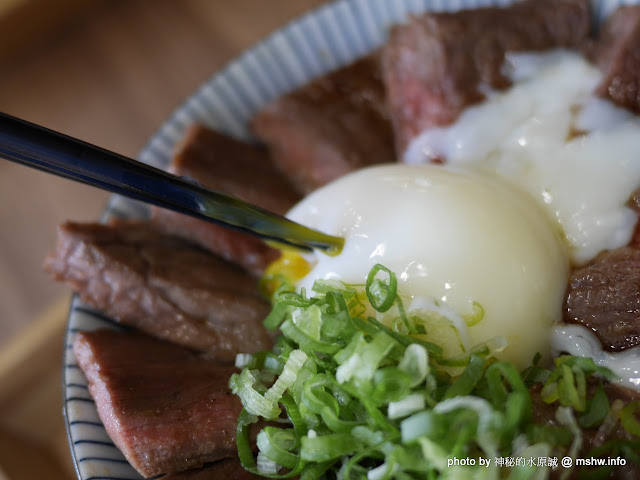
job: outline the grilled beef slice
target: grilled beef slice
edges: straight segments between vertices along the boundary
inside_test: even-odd
[[[389,40],[382,51],[382,67],[398,152],[402,154],[412,139],[424,130],[453,123],[465,107],[484,100],[484,89],[505,89],[510,83],[502,70],[506,51],[540,50],[558,47],[576,47],[582,44],[588,36],[590,28],[588,0],[524,0],[506,8],[492,7],[448,13],[429,13],[414,17],[406,24],[395,26],[391,31]]]
[[[84,301],[101,310],[122,324],[132,326],[152,335],[203,352],[221,360],[232,362],[237,352],[256,352],[271,348],[270,337],[261,322],[270,309],[268,303],[261,298],[257,290],[256,280],[240,268],[180,238],[161,234],[147,222],[121,222],[110,225],[69,223],[59,226],[57,249],[45,260],[45,269],[57,280],[66,282]]]
[[[604,77],[597,90],[597,94],[612,101],[618,105],[640,114],[640,5],[619,7],[605,23],[601,29],[597,40],[593,46],[589,48],[590,57],[604,73]]]
[[[162,480],[218,480],[222,479],[237,480],[250,480],[263,478],[265,477],[259,477],[245,470],[238,459],[229,459],[207,465],[199,469],[194,469],[183,472],[167,475]]]
[[[307,193],[353,170],[373,164],[394,162],[396,158],[393,143],[393,137],[379,65],[379,56],[377,52],[347,66],[321,77],[274,101],[256,115],[252,121],[252,128],[257,137],[268,146],[277,165],[296,185],[301,193]]]
[[[606,349],[615,351],[635,346],[640,344],[640,249],[630,246],[602,253],[588,265],[574,270],[571,274],[565,300],[564,313],[565,321],[582,324],[594,331]]]
[[[78,363],[88,379],[90,393],[96,404],[98,413],[110,437],[133,467],[146,478],[201,466],[205,463],[236,456],[235,433],[237,419],[242,407],[240,400],[228,390],[227,383],[234,370],[233,366],[221,366],[204,359],[181,347],[139,333],[99,330],[76,334],[73,345]]]
[[[285,214],[301,197],[282,173],[277,170],[264,149],[226,136],[200,125],[192,125],[177,149],[170,167],[171,173],[192,179],[209,188],[221,191],[281,215]],[[155,208],[153,221],[165,231],[191,240],[231,262],[242,266],[255,275],[260,276],[268,264],[278,257],[279,252],[253,236],[168,210]]]

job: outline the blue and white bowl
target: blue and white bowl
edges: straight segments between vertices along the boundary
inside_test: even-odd
[[[214,75],[180,106],[159,129],[139,155],[141,161],[164,169],[169,163],[175,146],[189,125],[199,123],[242,139],[251,140],[248,124],[253,115],[272,100],[322,74],[348,64],[385,43],[390,26],[404,21],[410,14],[431,11],[456,10],[494,5],[507,5],[514,0],[340,0],[315,10],[290,23],[244,53],[220,72]],[[87,381],[77,365],[72,349],[74,332],[118,327],[103,314],[87,306],[75,297],[70,310],[63,371],[64,412],[71,450],[79,480],[136,479],[142,478],[129,464],[108,436],[98,416],[95,405],[88,391]],[[110,201],[103,218],[140,218],[150,215],[146,205],[115,195]],[[622,4],[638,3],[640,0],[592,0],[596,20],[601,21]]]

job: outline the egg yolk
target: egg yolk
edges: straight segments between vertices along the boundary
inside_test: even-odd
[[[289,212],[288,217],[307,226],[345,238],[344,249],[338,257],[315,253],[309,258],[310,270],[297,284],[310,290],[316,279],[337,279],[350,284],[364,284],[368,273],[375,264],[382,264],[397,275],[399,294],[408,299],[407,310],[420,310],[427,298],[454,310],[463,318],[474,318],[479,307],[485,312],[480,322],[460,327],[460,337],[465,350],[496,337],[505,337],[508,346],[496,355],[522,368],[529,364],[536,353],[548,356],[551,325],[560,320],[569,264],[567,250],[559,231],[532,197],[494,176],[468,170],[429,165],[414,166],[396,164],[369,168],[352,173],[312,193]]]

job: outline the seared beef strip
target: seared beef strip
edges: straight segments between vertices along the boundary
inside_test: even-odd
[[[393,145],[393,135],[389,118],[379,64],[379,56],[376,52],[352,64],[321,77],[274,101],[253,118],[252,127],[257,137],[267,144],[278,166],[294,183],[302,193],[307,193],[353,170],[373,164],[394,162],[396,158]]]
[[[208,465],[199,469],[194,469],[183,472],[172,474],[162,477],[162,480],[218,480],[222,479],[235,480],[241,480],[264,479],[264,477],[260,477],[247,472],[242,466],[239,460],[235,459],[228,459]]]
[[[135,469],[145,478],[201,466],[205,463],[236,456],[235,431],[238,416],[242,408],[240,400],[228,390],[227,383],[235,368],[231,366],[221,366],[204,359],[181,347],[138,333],[101,330],[76,334],[73,345],[75,355],[88,380],[90,393],[94,399],[98,413],[110,437]]]
[[[600,31],[598,40],[590,53],[591,58],[595,61],[604,73],[604,78],[597,90],[597,94],[609,99],[618,105],[640,114],[640,5],[621,7],[614,12],[605,23]]]
[[[177,149],[169,169],[172,173],[193,179],[205,186],[229,194],[278,214],[284,215],[301,197],[284,175],[275,168],[267,152],[262,148],[231,138],[200,125],[193,125]],[[154,212],[154,221],[168,233],[175,234],[196,242],[216,254],[232,262],[242,266],[255,275],[261,275],[268,264],[278,257],[278,251],[268,246],[259,239],[250,235],[219,226],[171,211],[157,208]]]
[[[69,223],[59,226],[57,249],[45,260],[45,268],[56,280],[64,281],[88,303],[104,312],[122,324],[129,325],[155,336],[195,350],[203,351],[223,361],[233,361],[237,352],[256,352],[271,348],[271,338],[261,323],[269,310],[269,304],[261,298],[257,290],[256,280],[240,268],[182,239],[162,234],[145,222],[116,223],[112,225]]]
[[[411,18],[408,24],[395,26],[382,52],[382,67],[396,139],[397,150],[402,155],[411,140],[425,129],[452,124],[465,107],[484,100],[486,88],[499,89],[509,87],[509,82],[502,69],[506,51],[542,50],[557,47],[577,47],[585,41],[590,31],[588,0],[525,0],[504,8],[494,7],[448,13],[429,13]]]
[[[624,247],[602,253],[588,265],[574,270],[571,274],[565,300],[565,321],[579,323],[593,330],[601,341],[604,347],[610,350],[620,350],[640,344],[640,249],[633,247]]]
[[[265,149],[227,136],[201,125],[191,125],[177,149],[169,169],[172,173],[194,179],[208,187],[225,192],[278,214],[285,214],[301,197],[290,182],[275,166]]]

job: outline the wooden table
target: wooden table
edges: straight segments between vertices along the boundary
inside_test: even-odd
[[[0,0],[0,110],[130,156],[135,156],[155,129],[191,91],[234,56],[295,16],[321,4],[324,0],[127,0],[61,1],[37,0]],[[52,283],[41,271],[42,259],[54,245],[56,225],[66,219],[95,220],[103,208],[108,194],[0,160],[0,351],[0,479],[74,478],[61,416],[61,351],[68,296],[66,288]]]
[[[47,478],[54,480],[74,477],[75,473],[68,447],[62,416],[62,400],[61,375],[64,329],[69,301],[63,299],[48,308],[0,351],[0,449],[0,480],[3,476],[10,480]]]

